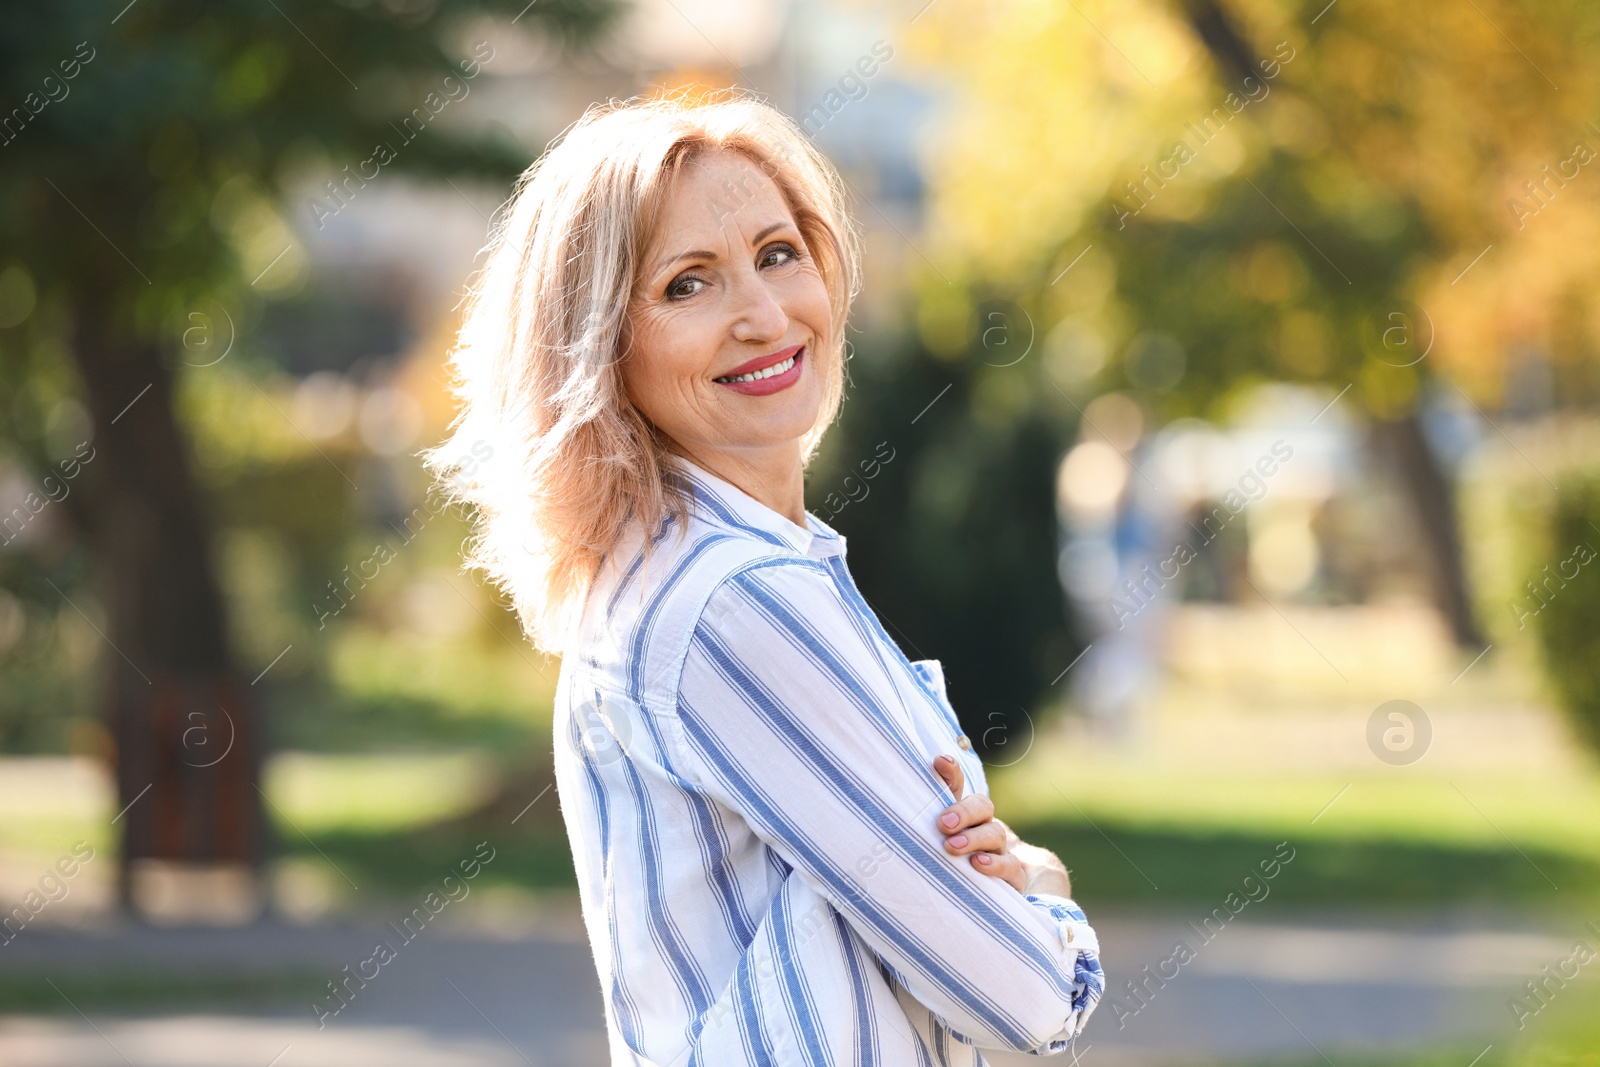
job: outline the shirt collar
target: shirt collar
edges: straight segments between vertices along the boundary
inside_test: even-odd
[[[823,557],[844,552],[844,537],[810,513],[806,513],[807,525],[803,528],[754,498],[737,486],[687,458],[674,453],[669,455],[691,486],[696,510],[715,523],[741,531],[763,540],[788,547],[802,554]]]

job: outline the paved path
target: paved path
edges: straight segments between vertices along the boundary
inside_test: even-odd
[[[1195,956],[1164,984],[1150,979],[1143,1007],[1123,991],[1124,1017],[1104,1003],[1077,1050],[1089,1067],[1194,1063],[1263,1056],[1308,1057],[1409,1046],[1445,1038],[1485,1045],[1511,1032],[1506,999],[1521,981],[1564,956],[1577,932],[1400,923],[1273,925],[1238,920],[1208,942],[1180,920],[1128,916],[1098,921],[1115,985],[1170,957],[1181,938]],[[169,1009],[130,1015],[92,1004],[80,1013],[63,1004],[59,1014],[0,1017],[0,1062],[11,1067],[337,1067],[378,1063],[387,1067],[605,1067],[598,985],[571,901],[559,900],[518,924],[431,926],[404,946],[347,1008],[318,1028],[309,1005],[259,1012]],[[13,983],[81,967],[100,973],[154,969],[199,974],[320,970],[331,976],[370,955],[382,928],[378,924],[312,927],[264,925],[237,931],[30,928],[0,952],[0,971]],[[1038,1057],[995,1055],[996,1067],[1037,1067]]]

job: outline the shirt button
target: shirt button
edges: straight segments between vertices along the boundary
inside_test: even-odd
[[[962,733],[957,739],[957,743],[960,748],[964,750],[971,750],[972,744],[968,736]]]

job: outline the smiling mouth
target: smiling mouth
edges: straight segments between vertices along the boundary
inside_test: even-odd
[[[783,374],[793,368],[800,355],[798,351],[786,359],[763,369],[735,376],[724,376],[713,380],[719,383],[748,383]]]

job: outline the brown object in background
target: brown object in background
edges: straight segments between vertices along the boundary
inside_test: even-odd
[[[136,680],[117,695],[113,733],[116,743],[116,774],[122,847],[119,860],[118,895],[122,908],[134,914],[132,864],[147,859],[208,865],[244,864],[259,872],[265,853],[261,798],[257,790],[262,755],[255,710],[246,689],[237,678],[227,675],[197,679],[162,673],[147,686]]]

